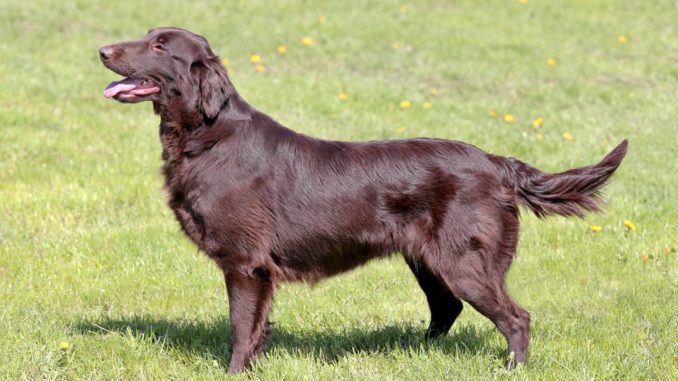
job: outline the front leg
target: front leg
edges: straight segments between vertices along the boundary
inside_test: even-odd
[[[275,286],[274,279],[271,272],[264,268],[256,268],[244,273],[225,273],[229,301],[232,342],[232,355],[228,372],[232,374],[237,373],[248,367],[257,355],[263,350],[269,329],[267,318],[271,307]]]

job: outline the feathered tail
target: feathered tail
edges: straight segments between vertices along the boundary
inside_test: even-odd
[[[596,165],[578,168],[555,174],[545,173],[525,163],[513,158],[507,158],[509,166],[512,170],[513,179],[517,185],[518,203],[528,208],[541,218],[551,215],[574,216],[583,217],[585,213],[598,211],[602,199],[600,191],[623,160],[627,152],[628,141],[624,140]]]

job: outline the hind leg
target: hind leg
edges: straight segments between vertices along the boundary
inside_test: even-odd
[[[450,290],[424,263],[420,263],[410,259],[405,260],[414,274],[427,299],[431,314],[431,321],[425,335],[427,340],[433,340],[447,333],[461,312],[463,307],[462,303]]]
[[[472,281],[463,297],[478,311],[492,321],[507,340],[509,352],[514,356],[507,361],[507,369],[512,369],[518,364],[526,361],[530,338],[530,317],[529,313],[516,304],[510,297],[506,291],[504,284],[496,285],[480,282],[472,284]]]
[[[462,299],[470,304],[479,312],[492,321],[507,340],[509,352],[513,353],[507,364],[508,369],[514,368],[519,363],[525,362],[527,355],[530,338],[530,315],[510,298],[504,284],[504,273],[505,269],[493,262],[493,258],[489,259],[480,251],[470,250],[455,261],[455,268],[452,272],[448,270],[441,274],[451,289]]]

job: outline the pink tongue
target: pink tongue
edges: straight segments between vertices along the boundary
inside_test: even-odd
[[[111,83],[104,89],[103,94],[106,98],[110,98],[122,92],[126,92],[134,89],[141,85],[142,81],[129,78],[126,78],[120,81],[116,81]]]

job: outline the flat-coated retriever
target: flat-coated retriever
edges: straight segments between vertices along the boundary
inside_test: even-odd
[[[447,333],[462,309],[462,299],[492,321],[507,340],[511,357],[508,368],[527,359],[531,316],[510,298],[503,279],[515,255],[519,229],[519,205],[543,217],[550,215],[579,216],[599,209],[600,189],[619,166],[627,151],[626,139],[597,164],[554,174],[545,173],[519,160],[486,153],[471,145],[456,141],[425,139],[361,142],[324,141],[296,133],[250,106],[238,95],[218,57],[211,50],[205,38],[179,28],[156,28],[140,39],[101,47],[99,53],[104,66],[127,78],[110,84],[103,92],[106,97],[129,103],[151,100],[160,120],[160,136],[169,204],[186,234],[223,270],[228,293],[233,344],[229,372],[235,373],[248,366],[263,347],[270,330],[268,318],[276,285],[282,281],[315,281],[353,269],[371,259],[401,252],[426,295],[432,317],[425,336],[430,340]]]

